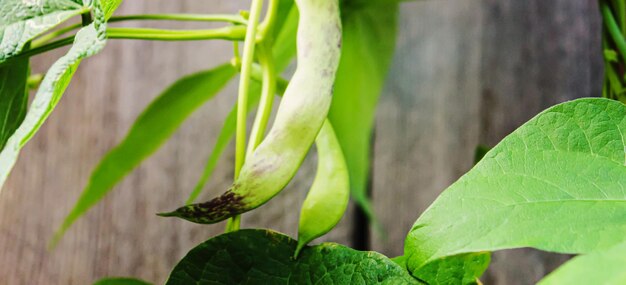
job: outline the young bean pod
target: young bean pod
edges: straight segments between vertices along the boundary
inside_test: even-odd
[[[179,217],[195,223],[208,224],[215,223],[256,208],[265,203],[281,191],[293,177],[300,166],[323,124],[329,109],[335,75],[339,63],[341,44],[341,24],[338,0],[296,0],[300,15],[297,36],[297,68],[285,92],[272,127],[267,136],[251,155],[246,159],[239,176],[229,190],[208,202],[184,206],[172,212],[158,215]]]
[[[341,219],[348,205],[350,189],[348,170],[341,148],[330,123],[327,119],[315,140],[318,156],[318,166],[316,176],[302,207],[299,221],[298,236],[298,244],[295,253],[295,257],[297,257],[301,249],[307,244],[313,240],[329,232]]]

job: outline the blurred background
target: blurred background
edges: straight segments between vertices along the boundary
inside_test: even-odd
[[[378,110],[372,156],[371,195],[385,234],[370,230],[352,205],[338,227],[320,241],[334,241],[359,248],[379,251],[391,257],[402,255],[404,238],[416,219],[445,188],[472,167],[476,145],[483,144],[492,146],[524,122],[551,105],[578,97],[600,96],[602,80],[601,23],[596,0],[428,0],[402,3],[396,52]],[[209,68],[229,60],[232,54],[232,44],[223,41],[178,43],[111,40],[103,51],[82,64],[60,104],[42,129],[26,147],[0,197],[0,284],[89,284],[103,276],[135,276],[159,284],[164,282],[174,264],[195,245],[223,231],[224,224],[205,226],[155,216],[156,212],[173,209],[183,203],[195,185],[225,117],[236,99],[235,80],[224,92],[194,113],[167,143],[67,232],[56,249],[50,252],[46,246],[53,233],[74,204],[101,156],[122,139],[140,112],[166,87],[182,75]],[[271,228],[295,236],[300,205],[315,173],[315,157],[311,156],[285,191],[259,210],[243,216],[243,227]],[[482,279],[485,284],[533,284],[568,258],[528,249],[494,252],[491,267]],[[248,8],[248,1],[151,0],[147,1],[125,1],[116,14],[155,13],[160,12],[229,13]],[[232,182],[234,153],[231,145],[201,197],[208,198],[222,192]],[[172,23],[130,22],[123,25],[180,28],[208,27],[206,23]],[[42,73],[63,51],[33,58],[33,71]]]

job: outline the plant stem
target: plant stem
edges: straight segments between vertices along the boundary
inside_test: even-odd
[[[42,53],[71,44],[74,42],[74,35],[69,37],[65,38],[40,46],[36,46],[28,50],[24,51],[17,55],[8,59],[8,60],[0,64],[2,64],[11,60],[27,57],[30,57]]]
[[[263,139],[272,108],[274,96],[276,92],[276,73],[273,58],[271,53],[271,49],[269,49],[267,44],[264,43],[259,45],[259,61],[261,65],[262,73],[262,90],[260,102],[253,126],[251,133],[247,151],[247,155],[249,155],[253,152]]]
[[[222,14],[207,14],[209,15],[201,14],[138,14],[136,15],[124,15],[111,17],[108,21],[108,23],[135,20],[159,20],[182,21],[220,22],[225,22],[244,25],[248,22],[242,17],[238,15]],[[57,37],[82,27],[81,22],[76,24],[72,25],[56,30],[44,35],[33,41],[33,45],[37,46],[45,43]]]
[[[217,22],[225,22],[244,25],[248,23],[244,18],[239,15],[227,14],[137,14],[135,15],[127,15],[117,16],[111,17],[108,21],[109,23],[114,22],[133,20],[160,20],[183,21]]]
[[[269,0],[269,5],[267,14],[264,20],[260,25],[260,41],[266,41],[273,42],[273,38],[268,40],[267,34],[271,33],[274,27],[278,10],[279,2],[278,0]]]
[[[149,40],[172,41],[197,40],[219,39],[230,40],[243,40],[245,33],[245,26],[230,26],[216,29],[200,30],[167,30],[144,28],[107,28],[107,37],[114,39],[134,39]]]
[[[626,34],[626,4],[624,0],[614,0],[612,2],[613,4],[613,8],[617,14],[616,15],[616,19],[621,30],[622,34]]]
[[[605,25],[617,49],[619,54],[621,55],[624,60],[626,60],[626,42],[617,23],[614,18],[609,6],[606,2],[602,1],[600,4],[601,11]]]
[[[245,26],[229,26],[229,27],[207,30],[169,30],[142,28],[107,28],[107,38],[112,39],[128,39],[145,40],[168,41],[186,41],[205,40],[220,39],[237,41],[244,39],[245,31]],[[33,44],[33,48],[22,52],[15,56],[10,58],[6,61],[0,63],[1,65],[9,61],[25,57],[29,57],[74,43],[75,36],[73,35],[42,45],[37,45]]]
[[[262,8],[263,0],[252,0],[250,11],[249,22],[246,32],[243,51],[241,72],[239,84],[237,116],[236,141],[235,174],[235,180],[238,177],[245,160],[246,142],[246,121],[248,98],[250,75],[254,56],[257,28]],[[226,232],[237,230],[240,228],[240,218],[237,216],[229,219],[226,229]]]

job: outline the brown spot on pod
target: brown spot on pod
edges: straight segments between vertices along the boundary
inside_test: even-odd
[[[227,192],[207,202],[183,206],[172,212],[165,213],[156,214],[163,217],[178,217],[195,223],[204,224],[211,224],[219,222],[244,212],[245,204],[243,201],[244,197],[229,190]]]

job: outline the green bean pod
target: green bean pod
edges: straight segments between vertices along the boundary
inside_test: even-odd
[[[341,219],[346,210],[348,204],[350,191],[348,169],[339,143],[330,122],[326,120],[315,141],[318,155],[318,166],[316,176],[302,207],[299,221],[298,236],[298,245],[294,255],[297,257],[301,249],[307,244],[313,240],[329,232]]]
[[[328,112],[332,97],[332,89],[340,57],[341,41],[341,24],[338,0],[296,0],[300,15],[297,36],[297,68],[287,88],[279,106],[274,123],[267,136],[250,156],[246,159],[239,176],[229,190],[208,202],[183,206],[173,212],[158,214],[162,216],[182,218],[195,223],[212,224],[259,207],[280,192],[294,176],[314,141],[323,124]]]

